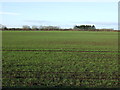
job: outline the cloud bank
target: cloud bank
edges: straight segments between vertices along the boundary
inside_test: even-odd
[[[52,23],[50,21],[44,20],[24,20],[24,22],[37,23]]]
[[[0,2],[118,2],[120,0],[0,0]]]
[[[21,15],[19,13],[9,12],[0,12],[0,15]]]
[[[82,22],[73,22],[71,23],[82,24],[90,24],[103,25],[118,25],[118,22],[97,22],[89,21],[86,21]]]

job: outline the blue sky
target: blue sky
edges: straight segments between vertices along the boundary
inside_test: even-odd
[[[118,29],[118,3],[116,2],[3,2],[2,5],[2,10],[0,11],[0,15],[2,15],[2,21],[0,21],[0,24],[6,25],[8,27],[21,27],[24,25],[31,25],[29,26],[35,25],[39,26],[44,25],[49,26],[47,25],[58,26],[62,28],[73,28],[75,24],[76,25],[80,25],[84,24],[95,25],[97,29],[98,28],[109,28]]]

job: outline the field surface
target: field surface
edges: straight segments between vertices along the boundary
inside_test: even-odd
[[[3,31],[2,34],[2,52],[2,68],[3,76],[2,74],[3,80],[3,87],[109,87],[119,87],[118,62],[118,32],[107,32],[85,31]]]

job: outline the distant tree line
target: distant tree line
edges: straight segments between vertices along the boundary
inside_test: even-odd
[[[59,30],[61,28],[57,26],[39,26],[39,27],[35,25],[34,24],[31,29],[30,27],[31,26],[25,25],[23,26],[23,30]]]
[[[31,28],[29,25],[23,25],[22,28],[8,28],[4,25],[0,24],[0,29],[3,30],[60,30],[61,28],[57,26],[39,26],[39,27],[35,25],[34,24]]]
[[[75,24],[74,29],[85,30],[95,30],[96,28],[93,24],[92,26],[90,25],[76,25]]]
[[[57,26],[38,26],[34,25],[31,27],[27,25],[23,25],[23,27],[21,28],[8,28],[4,25],[0,24],[0,30],[9,30],[14,31],[12,30],[25,31],[57,31],[55,30],[60,31],[116,31],[113,29],[96,29],[95,25],[76,25],[72,28],[67,29],[63,29]]]

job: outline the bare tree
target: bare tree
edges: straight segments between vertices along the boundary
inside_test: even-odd
[[[32,30],[38,30],[38,26],[34,25],[32,26]]]
[[[30,26],[26,25],[23,25],[23,29],[26,30],[30,30],[31,29]]]
[[[0,29],[3,30],[7,30],[8,28],[4,25],[0,24]]]

